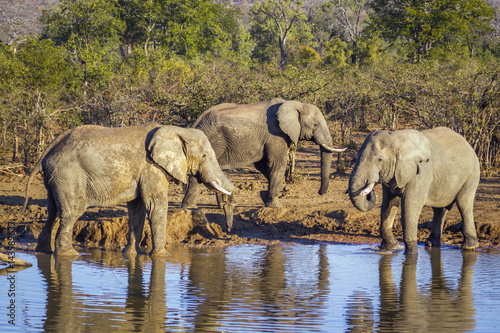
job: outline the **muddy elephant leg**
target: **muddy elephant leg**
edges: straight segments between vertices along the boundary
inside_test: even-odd
[[[462,249],[468,250],[472,250],[476,249],[479,245],[477,238],[477,232],[475,227],[473,213],[474,192],[472,193],[461,193],[457,198],[456,202],[462,218],[463,224],[463,229],[464,241],[462,245]]]
[[[57,209],[55,201],[49,190],[47,205],[47,219],[38,238],[38,242],[35,251],[45,253],[52,254],[54,250],[53,248],[54,240],[54,234],[55,221],[57,217]]]
[[[282,206],[281,202],[279,201],[279,197],[282,191],[283,185],[283,180],[285,172],[285,168],[282,169],[284,170],[276,171],[274,175],[271,176],[271,179],[269,183],[269,190],[268,188],[269,196],[269,200],[267,205],[268,207],[281,208]]]
[[[403,236],[405,245],[405,254],[409,255],[418,253],[417,244],[417,236],[418,222],[423,206],[423,200],[420,192],[414,193],[410,190],[406,189],[407,192],[401,200],[402,214],[401,220],[403,232]]]
[[[195,208],[197,207],[196,202],[199,191],[200,183],[199,183],[197,178],[192,176],[190,176],[188,180],[188,182],[186,192],[184,198],[182,202],[182,208]]]
[[[233,201],[233,195],[227,196],[229,195],[222,195],[223,205],[224,213],[225,211],[226,224],[228,231],[232,231],[231,230],[233,226],[233,210],[234,206]]]
[[[254,164],[255,168],[262,173],[267,180],[269,185],[270,177],[270,172],[268,163],[266,159],[264,159],[255,163]],[[270,202],[269,197],[269,191],[261,191],[260,194],[262,200],[267,207],[269,202]]]
[[[168,202],[159,207],[155,207],[153,212],[150,212],[149,217],[151,228],[152,239],[153,249],[151,253],[152,257],[157,257],[166,256],[167,254],[165,247],[166,245],[166,227],[168,208]]]
[[[433,208],[433,220],[431,226],[431,231],[430,235],[424,244],[429,247],[441,247],[441,241],[442,231],[444,224],[445,217],[448,211],[446,208]]]
[[[401,202],[401,198],[391,195],[385,186],[383,188],[383,199],[381,207],[381,217],[380,232],[382,240],[380,248],[384,250],[394,250],[399,248],[399,243],[394,236],[393,231],[393,224]]]
[[[225,199],[223,194],[219,192],[216,192],[215,194],[216,196],[217,204],[219,208],[220,209],[224,209]]]
[[[141,198],[139,198],[127,203],[129,220],[128,243],[127,247],[123,250],[126,255],[131,255],[142,254],[143,252],[139,247],[142,237],[146,214],[146,208]]]
[[[279,199],[280,194],[283,189],[283,181],[285,177],[286,165],[286,155],[282,162],[276,158],[268,160],[269,159],[265,159],[256,164],[255,162],[255,167],[266,177],[268,181],[267,198],[266,198],[261,194],[262,199],[266,199],[264,202],[267,207],[279,208],[283,207]]]
[[[56,236],[55,243],[55,250],[54,254],[60,256],[64,256],[79,255],[79,253],[74,249],[72,245],[73,239],[73,228],[76,221],[85,211],[85,207],[78,207],[79,209],[72,210],[68,209],[62,211],[60,221],[60,225]]]

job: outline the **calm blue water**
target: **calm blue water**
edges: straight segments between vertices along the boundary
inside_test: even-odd
[[[244,245],[224,248],[197,249],[171,248],[168,260],[152,260],[145,255],[129,261],[119,253],[101,252],[85,253],[73,260],[21,253],[16,256],[33,263],[33,267],[13,273],[16,280],[8,280],[11,274],[0,276],[0,332],[165,332],[436,332],[500,332],[500,252],[465,252],[455,249],[427,250],[419,248],[419,256],[409,260],[402,254],[380,254],[358,245],[310,245],[268,246]],[[8,324],[8,308],[12,299],[15,303],[15,325]],[[15,297],[9,297],[10,281],[15,291]]]

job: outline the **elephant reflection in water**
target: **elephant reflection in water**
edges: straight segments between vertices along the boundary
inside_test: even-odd
[[[226,249],[213,249],[209,257],[202,253],[192,255],[189,273],[189,289],[193,291],[186,294],[188,304],[195,304],[195,308],[190,308],[189,312],[195,315],[194,331],[221,331],[222,322],[226,319],[228,308],[232,311],[253,312],[252,318],[259,317],[263,318],[262,322],[241,319],[243,324],[249,329],[270,329],[259,325],[311,325],[309,318],[313,319],[320,316],[318,309],[322,309],[322,299],[328,292],[328,272],[329,268],[325,246],[320,246],[318,252],[314,254],[318,261],[313,274],[317,274],[312,278],[317,282],[298,286],[290,278],[295,279],[289,270],[291,259],[281,246],[268,246],[264,256],[259,252],[249,261],[242,263],[229,259]],[[238,320],[238,316],[233,315],[230,320]],[[310,288],[310,292],[304,292],[304,288]],[[311,272],[308,264],[306,274]],[[321,319],[317,319],[318,325],[322,323]],[[264,320],[268,317],[272,317],[270,321]],[[257,312],[261,311],[260,317]]]
[[[52,255],[37,255],[38,266],[48,285],[47,292],[46,319],[44,325],[44,332],[78,332],[91,327],[96,331],[104,331],[112,326],[114,331],[131,331],[154,332],[160,329],[164,331],[166,327],[165,320],[167,313],[165,298],[165,274],[166,264],[164,260],[152,259],[152,266],[149,293],[144,289],[143,270],[144,261],[138,257],[129,261],[127,269],[128,273],[128,286],[125,308],[120,304],[113,306],[107,297],[100,300],[104,304],[99,308],[95,304],[89,305],[89,299],[96,295],[85,295],[78,287],[73,285],[72,268],[75,257],[60,256],[56,258]],[[113,269],[111,257],[118,256],[118,263],[122,258],[121,254],[109,252],[102,253],[98,252],[97,256],[102,256],[88,261],[89,266],[103,259],[104,265],[110,265]],[[101,281],[97,283],[110,283],[110,281]]]
[[[380,305],[380,323],[376,330],[394,332],[409,331],[428,331],[432,332],[451,331],[461,332],[474,330],[475,324],[473,317],[475,313],[472,297],[472,286],[473,270],[478,253],[470,251],[462,251],[462,266],[460,278],[457,289],[452,288],[453,283],[447,283],[443,271],[440,249],[429,249],[432,279],[429,284],[419,290],[417,280],[417,256],[408,256],[403,265],[399,293],[393,281],[392,272],[392,260],[395,255],[386,255],[382,256],[379,263]],[[358,312],[351,310],[347,319],[350,332],[361,331],[374,331],[374,320],[356,321],[356,318],[370,318],[370,314],[367,314],[367,307],[359,307]],[[353,323],[359,324],[357,326],[349,325]]]

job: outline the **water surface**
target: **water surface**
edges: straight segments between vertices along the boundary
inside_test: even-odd
[[[48,255],[16,254],[22,259],[32,262],[34,266],[12,274],[0,275],[0,331],[53,332],[280,332],[500,332],[500,252],[466,252],[456,249],[434,249],[428,251],[419,247],[419,255],[407,258],[402,254],[381,254],[359,245],[330,245],[259,246],[251,245],[203,249],[171,248],[168,259],[155,260],[143,255],[130,260],[119,253],[103,252],[82,253],[77,259],[58,258]],[[9,324],[9,306],[15,300],[15,326]],[[12,286],[16,296],[9,295]]]

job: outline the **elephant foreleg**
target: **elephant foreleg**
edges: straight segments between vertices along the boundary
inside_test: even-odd
[[[462,249],[469,250],[473,250],[479,246],[477,238],[477,233],[474,222],[473,211],[473,207],[474,197],[475,191],[469,191],[472,193],[461,193],[457,198],[456,202],[462,218],[463,224],[463,229],[464,241],[462,245]]]
[[[127,204],[129,220],[128,243],[127,247],[124,249],[124,253],[128,255],[136,255],[137,253],[142,254],[143,252],[139,247],[142,237],[146,214],[146,208],[141,198],[128,202]]]
[[[153,257],[165,256],[167,253],[165,248],[166,242],[166,227],[168,208],[168,204],[165,204],[160,207],[155,208],[153,212],[150,212],[150,217],[149,217],[151,228],[152,239],[153,249],[151,253]]]
[[[198,197],[200,183],[199,183],[197,178],[192,176],[190,176],[188,182],[186,192],[184,198],[182,202],[182,208],[195,208],[197,207],[196,203],[197,195]]]
[[[418,222],[423,206],[422,200],[414,195],[406,195],[402,200],[401,206],[402,208],[402,215],[401,219],[403,232],[403,236],[405,245],[405,251],[404,253],[409,255],[418,253],[417,244],[417,236]]]
[[[272,168],[270,173],[268,191],[268,201],[265,205],[269,207],[280,208],[283,206],[279,200],[279,197],[282,191],[283,187],[283,182],[285,175],[286,168],[286,164],[284,162],[283,165],[277,165]]]
[[[431,231],[430,235],[424,244],[429,247],[440,247],[441,243],[441,239],[444,223],[445,217],[448,211],[446,208],[433,208],[433,219],[431,227]]]
[[[233,206],[234,208],[233,201],[233,195],[228,196],[226,195],[221,195],[222,197],[224,212],[225,212],[226,224],[228,231],[232,231],[231,230],[233,226]]]
[[[383,192],[383,199],[381,207],[381,217],[380,232],[382,240],[380,247],[382,249],[391,251],[399,248],[399,243],[394,236],[393,231],[393,224],[401,202],[400,198],[389,193],[388,189],[384,185]]]

